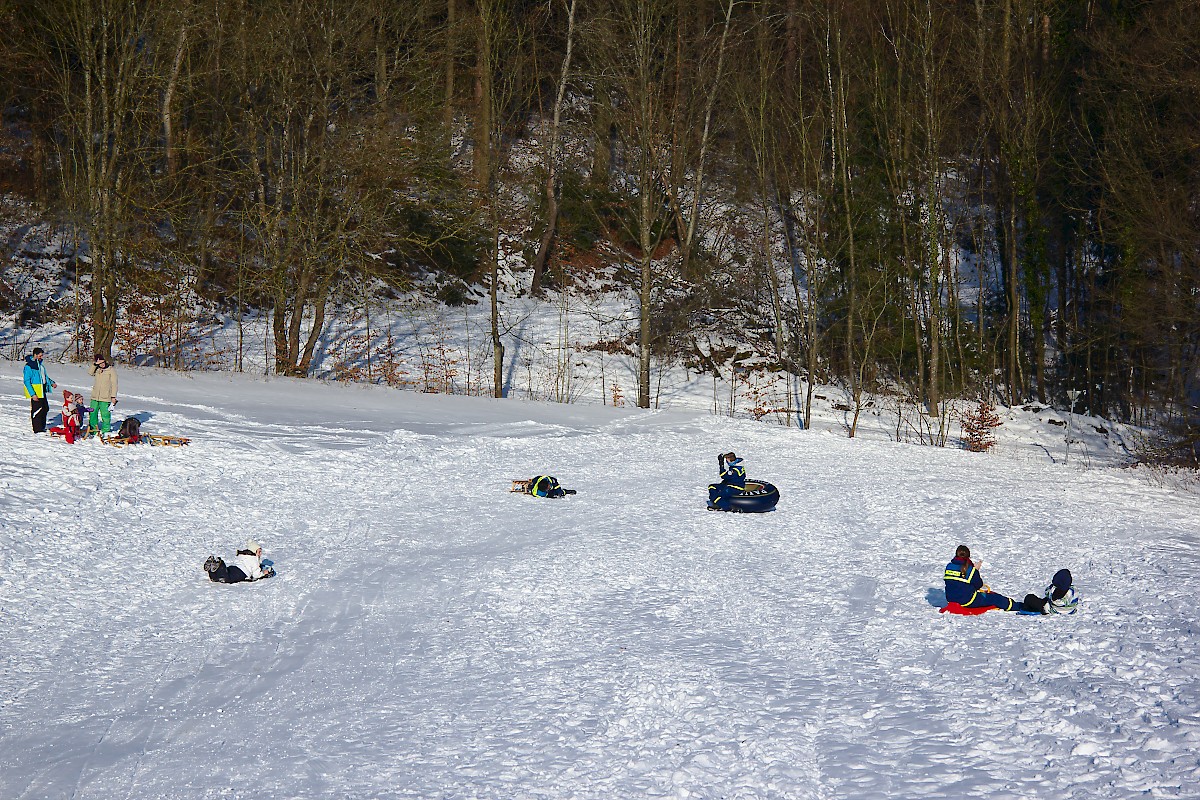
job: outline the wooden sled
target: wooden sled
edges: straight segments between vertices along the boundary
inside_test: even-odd
[[[141,438],[112,436],[107,437],[97,434],[102,443],[119,447],[141,443]]]
[[[178,436],[158,435],[152,435],[148,436],[142,436],[143,440],[149,439],[149,443],[154,446],[162,446],[181,447],[190,444],[190,438]]]
[[[190,444],[190,439],[185,437],[162,435],[142,435],[138,437],[100,437],[103,443],[119,447],[123,447],[128,445],[145,444],[152,446],[160,446],[181,447]]]

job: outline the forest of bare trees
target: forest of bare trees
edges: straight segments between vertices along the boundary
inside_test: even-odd
[[[637,300],[638,405],[649,406],[651,358],[695,347],[694,330],[716,323],[741,330],[780,366],[813,382],[841,382],[855,399],[881,385],[901,387],[935,416],[949,397],[996,396],[1008,403],[1060,403],[1077,391],[1079,409],[1129,420],[1187,423],[1195,414],[1200,323],[1200,0],[71,0],[10,0],[0,7],[0,97],[4,123],[0,189],[22,196],[88,249],[76,267],[90,289],[82,317],[101,353],[112,348],[120,309],[133,298],[179,317],[200,297],[219,300],[235,315],[255,310],[270,318],[276,372],[307,375],[331,299],[347,280],[402,285],[414,274],[437,274],[442,302],[462,302],[466,285],[491,294],[497,394],[505,344],[497,309],[497,275],[505,231],[526,230],[527,292],[542,296],[599,263],[616,264]]]

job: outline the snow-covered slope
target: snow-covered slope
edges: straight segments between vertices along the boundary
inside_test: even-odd
[[[30,434],[15,364],[4,364],[0,377],[0,798],[964,798],[1196,797],[1200,778],[1200,612],[1200,501],[1150,486],[1129,473],[1025,458],[902,445],[685,412],[661,412],[414,394],[380,388],[123,369],[119,416],[138,414],[146,432],[192,435],[187,449],[74,445]],[[1032,618],[993,612],[975,619],[940,616],[942,568],[958,543],[970,544],[993,588],[1021,597],[1069,566],[1086,601],[1074,617]],[[731,448],[783,492],[778,512],[764,515],[713,514],[703,508],[717,453]],[[200,566],[209,552],[227,556],[250,534],[261,541],[279,576],[261,584],[209,584]],[[578,496],[549,502],[507,493],[509,479],[552,472]],[[63,387],[86,388],[82,370],[60,366],[52,373]]]

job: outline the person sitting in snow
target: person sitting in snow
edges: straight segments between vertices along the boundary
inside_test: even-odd
[[[262,549],[258,542],[250,538],[242,548],[237,551],[233,563],[228,565],[221,559],[211,556],[206,561],[204,567],[211,581],[225,583],[233,583],[257,580],[273,576],[275,573],[272,567],[262,568]]]
[[[1073,577],[1069,569],[1060,569],[1053,577],[1050,585],[1046,587],[1044,595],[1040,597],[1032,593],[1026,596],[1024,604],[1027,609],[1044,614],[1073,614],[1077,611],[1080,600],[1073,587]]]
[[[946,565],[944,575],[947,604],[955,604],[968,609],[979,609],[996,608],[1007,611],[1021,611],[1026,609],[1022,603],[1000,594],[992,592],[989,586],[984,584],[976,565],[971,561],[969,548],[965,545],[958,545],[954,559]]]
[[[62,421],[61,426],[51,428],[51,432],[63,436],[68,444],[72,444],[78,438],[82,438],[86,436],[83,405],[83,395],[74,393],[67,390],[63,390]]]
[[[730,498],[734,493],[744,491],[746,483],[746,471],[742,465],[743,461],[732,452],[719,455],[718,459],[721,483],[709,485],[709,496],[708,509],[727,511],[731,508]]]

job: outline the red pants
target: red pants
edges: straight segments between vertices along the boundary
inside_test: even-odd
[[[74,419],[70,419],[63,425],[50,428],[51,432],[63,436],[68,444],[73,444],[79,433],[79,427],[77,423]]]

